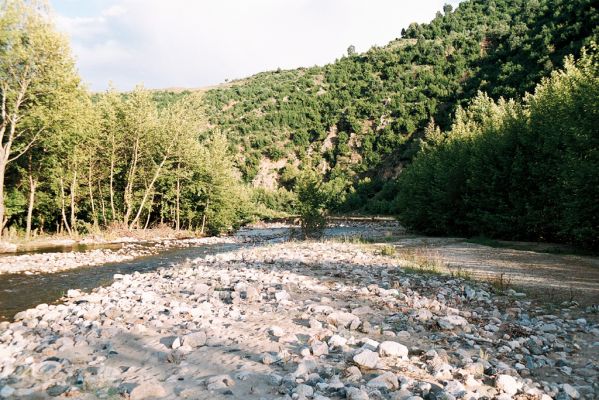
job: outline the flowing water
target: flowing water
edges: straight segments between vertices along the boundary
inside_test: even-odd
[[[167,250],[159,254],[140,258],[130,261],[105,264],[101,266],[79,268],[57,273],[32,275],[18,274],[8,274],[0,275],[0,320],[10,320],[18,312],[35,306],[42,303],[52,303],[58,301],[70,289],[79,289],[87,291],[100,286],[110,285],[113,281],[113,274],[129,274],[136,271],[145,272],[164,267],[202,256],[231,250],[240,246],[237,244],[213,244],[187,248],[182,248]]]

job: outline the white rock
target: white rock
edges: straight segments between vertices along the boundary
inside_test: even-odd
[[[403,359],[407,359],[409,351],[407,347],[397,342],[393,341],[384,341],[379,345],[378,350],[380,356],[384,357],[388,356],[393,357],[399,357]]]
[[[360,319],[353,314],[345,312],[333,312],[327,316],[327,323],[339,327],[347,328],[353,325],[360,323]]]
[[[142,400],[149,399],[162,398],[167,395],[166,390],[160,385],[156,383],[147,383],[145,382],[140,384],[133,389],[130,394],[130,400]]]
[[[378,354],[370,350],[366,349],[361,352],[353,357],[353,361],[360,366],[372,369],[375,368],[379,360]]]
[[[325,355],[329,353],[328,345],[327,344],[320,341],[314,341],[311,346],[312,352],[314,356],[318,356]]]
[[[290,295],[284,290],[282,290],[275,293],[275,297],[276,301],[280,303],[281,302],[287,301],[290,299]]]
[[[517,382],[515,378],[509,375],[498,375],[495,382],[495,387],[501,390],[507,394],[511,396],[515,395],[522,386],[522,384]]]

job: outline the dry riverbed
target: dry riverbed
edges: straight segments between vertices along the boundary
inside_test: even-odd
[[[14,323],[0,323],[0,397],[44,398],[48,397],[136,399],[166,398],[209,399],[476,399],[594,399],[599,391],[599,329],[596,310],[565,303],[551,310],[510,289],[503,295],[494,295],[490,285],[448,276],[413,273],[414,263],[385,255],[370,245],[330,242],[289,242],[243,247],[233,251],[196,259],[151,273],[115,276],[115,284],[86,293],[70,290],[64,304],[39,306],[18,314]]]

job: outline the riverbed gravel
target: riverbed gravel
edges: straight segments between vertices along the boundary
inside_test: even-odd
[[[0,275],[17,273],[32,274],[54,273],[83,267],[98,266],[109,263],[117,263],[129,261],[138,258],[157,254],[166,250],[211,244],[223,243],[236,243],[241,241],[237,238],[231,237],[207,237],[205,238],[175,239],[168,239],[145,242],[120,243],[121,248],[106,248],[83,251],[59,252],[47,252],[13,255],[5,255],[0,258]]]
[[[90,293],[70,290],[61,305],[43,305],[17,314],[13,323],[0,323],[0,397],[9,398],[240,399],[389,399],[398,400],[439,399],[594,399],[599,391],[599,329],[596,310],[566,303],[549,307],[529,301],[525,294],[510,290],[497,295],[491,286],[457,277],[415,273],[413,262],[382,255],[381,251],[360,244],[330,242],[290,242],[257,245],[193,260],[145,274],[117,275],[112,286],[95,289]]]

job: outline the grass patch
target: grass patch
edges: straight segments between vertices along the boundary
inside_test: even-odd
[[[395,256],[397,252],[395,247],[391,245],[383,245],[380,251],[381,255],[386,256]]]
[[[512,284],[511,283],[511,279],[505,276],[505,273],[501,273],[501,274],[494,277],[489,280],[489,282],[491,285],[493,292],[497,294],[505,294],[506,291],[511,288]]]

